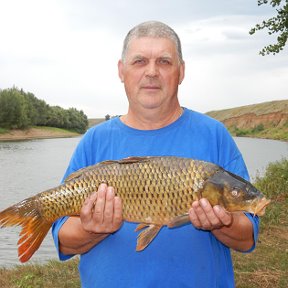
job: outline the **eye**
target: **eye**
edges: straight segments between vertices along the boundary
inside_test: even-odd
[[[143,58],[138,58],[134,59],[135,60],[131,63],[134,65],[142,65],[146,63],[146,60]]]
[[[232,188],[234,189],[231,191],[232,196],[237,197],[239,196],[239,189],[235,187],[236,188]]]
[[[163,65],[170,65],[171,63],[170,59],[165,58],[161,58],[160,60],[159,58],[159,63]]]

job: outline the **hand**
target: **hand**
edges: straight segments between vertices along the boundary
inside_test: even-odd
[[[198,201],[194,201],[189,211],[189,215],[191,223],[198,229],[208,230],[212,231],[212,230],[221,228],[224,226],[231,226],[233,222],[233,215],[227,211],[222,207],[218,205],[212,207],[207,199],[203,198]]]
[[[80,217],[82,224],[84,230],[91,233],[101,233],[105,234],[112,233],[118,230],[121,226],[123,221],[122,216],[122,203],[120,197],[115,196],[114,189],[113,187],[109,187],[105,184],[101,184],[98,189],[98,191],[90,195],[85,201],[80,213]]]

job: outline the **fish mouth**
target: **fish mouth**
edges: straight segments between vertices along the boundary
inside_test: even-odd
[[[272,200],[266,199],[264,196],[257,204],[254,211],[254,216],[263,216],[265,214],[265,210],[267,206],[268,206],[271,201]]]

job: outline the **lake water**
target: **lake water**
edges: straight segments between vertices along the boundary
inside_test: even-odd
[[[66,138],[64,139],[52,139],[12,142],[0,142],[0,211],[7,207],[28,197],[59,184],[70,159],[72,152],[81,138]],[[254,178],[257,173],[263,174],[268,163],[278,160],[284,157],[288,159],[288,143],[279,141],[245,138],[235,138],[238,146],[242,153],[252,179]],[[17,248],[18,234],[21,228],[10,228],[0,229],[0,266],[9,266],[19,264],[17,254]],[[30,263],[34,262],[41,263],[49,259],[57,257],[52,238],[50,232],[38,250],[29,262]]]

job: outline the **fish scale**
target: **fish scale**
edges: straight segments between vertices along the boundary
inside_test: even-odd
[[[113,187],[116,195],[120,196],[123,204],[123,220],[140,223],[135,231],[145,229],[138,235],[136,251],[140,251],[146,248],[163,226],[174,227],[179,226],[189,221],[188,211],[194,200],[204,197],[213,205],[222,205],[229,211],[237,211],[242,210],[262,214],[269,201],[247,181],[231,173],[212,163],[186,158],[168,156],[166,157],[133,157],[115,161],[106,161],[80,170],[67,177],[64,184],[26,199],[0,212],[0,227],[4,227],[21,225],[22,229],[18,243],[18,254],[21,262],[27,262],[39,247],[54,221],[63,216],[79,215],[85,199],[98,189],[99,185],[104,182]]]

